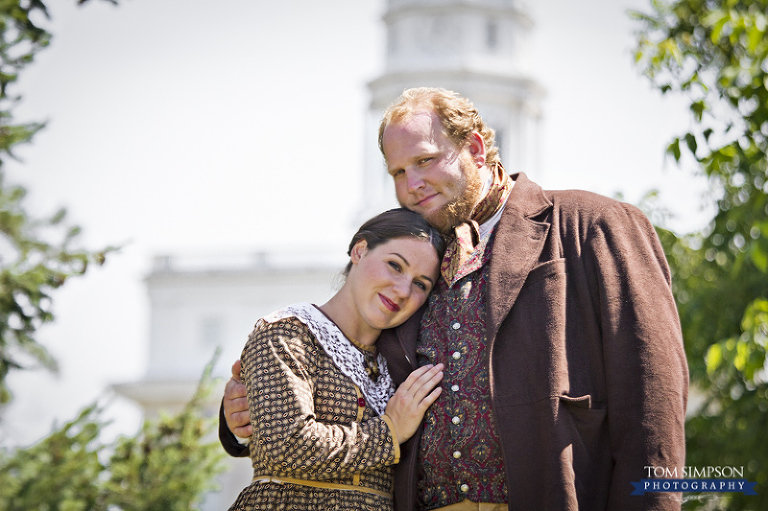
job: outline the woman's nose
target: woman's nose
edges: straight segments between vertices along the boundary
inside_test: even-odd
[[[411,289],[410,280],[403,278],[399,279],[394,283],[393,288],[397,296],[401,298],[406,298],[410,295]]]

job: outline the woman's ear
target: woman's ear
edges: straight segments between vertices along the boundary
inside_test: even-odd
[[[367,241],[364,239],[359,240],[353,247],[350,253],[351,262],[356,265],[368,250],[367,245]]]

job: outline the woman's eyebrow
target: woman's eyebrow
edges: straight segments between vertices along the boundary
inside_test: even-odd
[[[406,265],[406,266],[410,266],[410,263],[402,254],[395,252],[390,253],[397,256],[403,260]],[[433,286],[435,282],[433,279],[426,275],[423,275],[419,277],[428,280]]]

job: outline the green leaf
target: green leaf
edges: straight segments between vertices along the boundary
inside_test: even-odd
[[[713,344],[708,348],[706,355],[706,368],[707,374],[712,375],[721,365],[723,361],[723,354],[721,346],[718,344]]]
[[[697,143],[696,139],[694,135],[690,133],[686,133],[685,138],[686,144],[690,152],[695,156],[696,154],[697,147]]]
[[[699,122],[702,120],[703,113],[706,109],[706,104],[702,100],[693,102],[690,107],[690,108],[694,115],[695,120]]]
[[[668,145],[666,152],[672,155],[676,161],[679,161],[681,156],[680,145],[680,138],[676,138]]]
[[[760,271],[764,273],[768,273],[768,253],[761,248],[758,244],[752,244],[750,248],[749,254],[750,258],[753,263]]]

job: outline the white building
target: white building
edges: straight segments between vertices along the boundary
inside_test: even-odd
[[[388,0],[384,21],[387,33],[386,64],[382,75],[368,83],[371,99],[368,118],[364,187],[358,218],[348,220],[356,225],[375,214],[396,205],[393,188],[377,146],[378,125],[383,109],[408,86],[442,86],[471,98],[488,123],[495,128],[506,170],[521,170],[536,175],[537,130],[542,90],[529,76],[525,42],[533,24],[519,0]],[[206,260],[184,257],[159,257],[146,280],[151,310],[149,361],[142,381],[115,386],[119,393],[138,402],[150,417],[160,410],[177,410],[190,398],[206,364],[218,346],[222,347],[222,364],[236,360],[256,319],[284,305],[300,301],[323,303],[332,293],[334,279],[346,262],[343,253],[330,253],[327,247],[295,253],[262,253],[236,261]],[[249,460],[232,460],[232,469],[222,480],[222,492],[208,496],[204,509],[226,509],[251,478]],[[211,403],[211,413],[218,411],[218,398]]]

